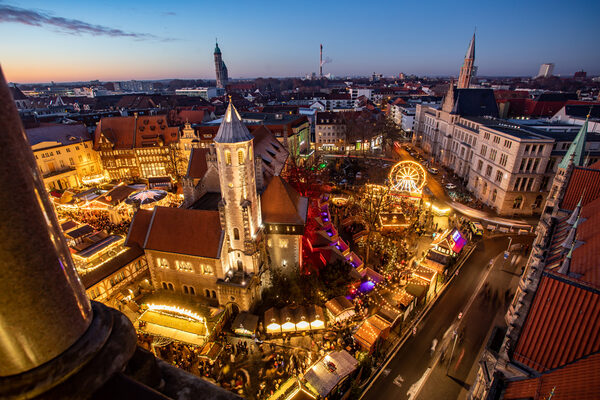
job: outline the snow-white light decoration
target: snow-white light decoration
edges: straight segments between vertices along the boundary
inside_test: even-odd
[[[138,192],[132,195],[127,199],[127,203],[132,204],[130,203],[147,204],[152,203],[161,200],[167,196],[167,192],[162,190],[146,190]]]
[[[389,179],[392,189],[393,190],[408,193],[421,193],[426,181],[426,173],[424,168],[418,163],[411,161],[401,161],[392,167],[390,172]]]

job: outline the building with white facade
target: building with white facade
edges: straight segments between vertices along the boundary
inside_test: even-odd
[[[538,74],[537,73],[536,78],[542,77],[545,78],[553,76],[554,64],[555,63],[545,63],[540,66],[540,68]]]
[[[225,89],[216,87],[199,87],[195,88],[188,88],[176,89],[175,93],[178,95],[183,95],[191,97],[201,97],[208,101],[213,98],[218,97],[225,95]]]

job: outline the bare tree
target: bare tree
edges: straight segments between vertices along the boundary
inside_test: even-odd
[[[373,234],[379,229],[380,221],[380,214],[388,208],[391,203],[389,195],[390,190],[389,186],[385,185],[365,184],[362,189],[359,200],[359,204],[362,211],[362,217],[368,228],[368,233],[366,243],[366,248],[365,263],[369,263],[369,258],[372,245]]]
[[[183,150],[179,146],[178,144],[172,144],[169,148],[168,158],[166,166],[166,171],[168,175],[175,178],[176,181],[179,182],[186,172],[186,168],[188,160],[186,160]]]

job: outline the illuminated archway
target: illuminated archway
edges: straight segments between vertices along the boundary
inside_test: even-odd
[[[389,177],[390,184],[393,191],[402,192],[412,194],[421,194],[426,181],[426,173],[424,168],[419,164],[413,161],[401,161],[392,167]]]

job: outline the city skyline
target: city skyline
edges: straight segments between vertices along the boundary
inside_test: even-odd
[[[0,35],[14,38],[3,46],[3,67],[9,81],[27,83],[102,80],[214,79],[213,48],[217,37],[232,78],[279,77],[303,76],[318,71],[319,44],[323,42],[326,61],[323,72],[339,76],[365,76],[375,72],[388,76],[400,73],[435,76],[457,76],[473,30],[477,27],[477,58],[475,63],[481,76],[534,76],[542,63],[555,62],[557,75],[569,76],[581,68],[591,75],[600,73],[600,55],[589,50],[594,48],[593,16],[600,8],[597,3],[582,1],[577,8],[565,9],[557,2],[544,2],[544,15],[538,15],[542,2],[530,2],[525,5],[509,4],[501,15],[493,6],[480,5],[473,11],[469,2],[447,5],[441,2],[422,4],[391,4],[367,15],[359,2],[346,2],[343,9],[333,3],[318,4],[319,12],[311,3],[299,10],[264,1],[260,7],[235,1],[212,9],[184,1],[168,7],[156,1],[142,3],[74,4],[68,1],[55,1],[50,8],[40,0],[19,3],[0,2]],[[537,44],[531,41],[544,31],[544,36]]]

